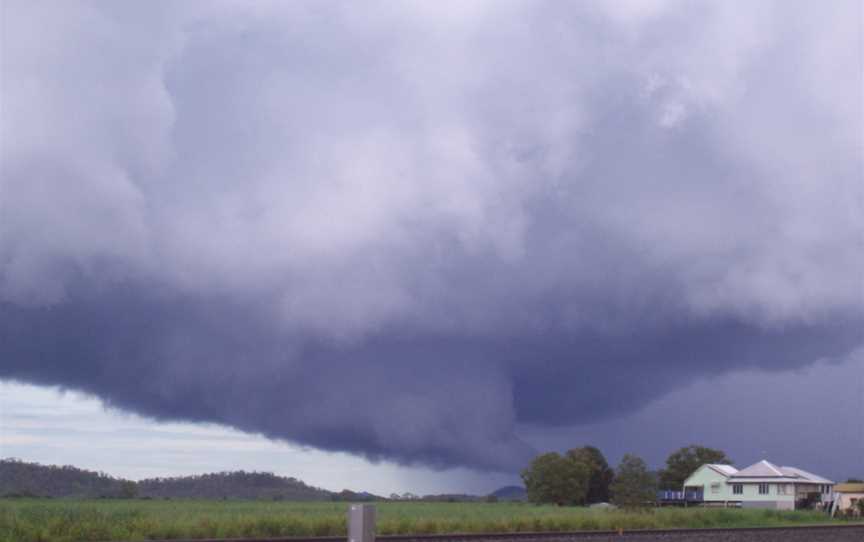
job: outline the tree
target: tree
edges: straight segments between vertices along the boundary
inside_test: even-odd
[[[597,448],[593,446],[584,446],[584,447],[573,449],[567,452],[567,457],[572,460],[585,463],[589,468],[589,476],[588,487],[585,502],[590,503],[607,502],[610,500],[609,487],[614,477],[614,472],[609,466],[601,451]]]
[[[723,451],[696,445],[691,445],[679,449],[669,455],[666,461],[666,468],[660,471],[660,485],[662,489],[681,490],[685,480],[696,470],[704,464],[732,464],[732,462]]]
[[[656,483],[654,478],[648,470],[644,461],[637,456],[625,453],[615,473],[615,477],[610,487],[611,496],[614,503],[620,506],[629,507],[643,506],[654,501],[656,489]]]
[[[590,475],[590,469],[588,465],[572,458],[564,457],[557,453],[551,452],[536,457],[527,469],[522,472],[522,478],[527,491],[528,501],[536,503],[554,503],[560,505],[573,505],[583,503],[588,490],[588,483]]]
[[[134,481],[124,480],[120,485],[120,498],[127,499],[131,499],[135,498],[138,494],[138,489],[137,485]]]

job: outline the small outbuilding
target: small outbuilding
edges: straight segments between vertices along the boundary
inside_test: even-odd
[[[834,485],[833,492],[834,498],[831,509],[831,514],[836,516],[838,512],[845,512],[850,511],[855,515],[861,515],[859,502],[864,502],[864,483],[843,483]]]

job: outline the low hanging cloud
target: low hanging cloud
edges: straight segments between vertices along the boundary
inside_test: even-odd
[[[860,4],[677,2],[475,2],[304,3],[21,3],[5,10],[2,25],[2,174],[0,188],[0,378],[83,390],[116,407],[156,418],[214,422],[315,447],[407,463],[513,470],[534,452],[516,433],[517,423],[551,427],[620,417],[698,378],[749,368],[782,370],[845,356],[864,343],[862,135]]]

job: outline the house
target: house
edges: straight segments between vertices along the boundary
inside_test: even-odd
[[[683,488],[686,502],[691,503],[713,503],[724,504],[734,500],[731,494],[731,487],[727,483],[728,478],[738,472],[736,468],[730,465],[720,464],[704,464],[685,480]]]
[[[834,485],[834,499],[830,514],[835,515],[839,512],[844,512],[851,509],[853,514],[860,514],[860,511],[856,510],[859,501],[864,501],[864,483],[843,483]]]
[[[695,471],[684,483],[684,492],[702,492],[702,504],[712,506],[738,506],[748,508],[794,509],[822,505],[833,500],[832,493],[833,481],[794,467],[781,467],[764,460],[739,471],[729,465],[704,465]]]
[[[794,467],[779,467],[765,460],[739,471],[727,480],[733,490],[733,495],[738,497],[743,507],[787,509],[807,508],[829,502],[833,499],[832,490],[834,483],[830,480]]]

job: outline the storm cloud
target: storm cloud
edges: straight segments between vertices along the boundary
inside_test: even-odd
[[[613,419],[700,378],[746,369],[784,370],[845,357],[863,344],[864,212],[860,3],[754,2],[477,2],[79,3],[5,3],[2,21],[2,173],[0,187],[0,378],[85,391],[113,406],[155,418],[214,422],[314,447],[400,462],[509,471],[521,467],[534,450],[518,437],[518,424],[548,428]]]

